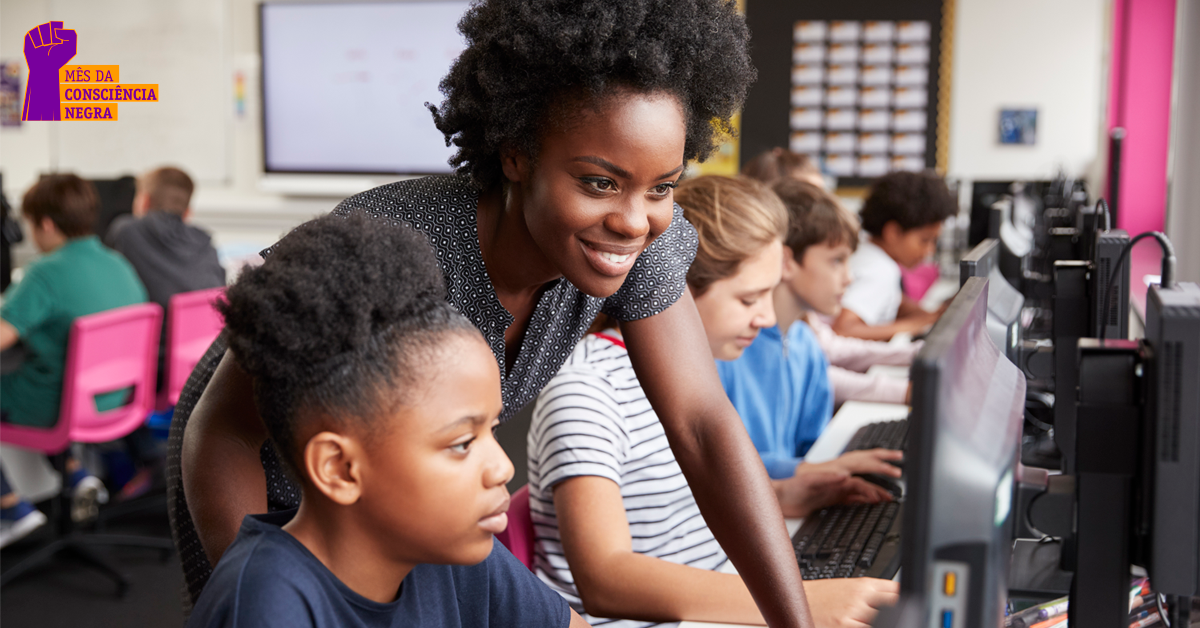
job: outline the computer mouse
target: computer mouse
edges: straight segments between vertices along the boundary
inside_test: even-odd
[[[904,493],[904,480],[877,474],[869,473],[867,474],[855,474],[855,476],[883,488],[891,493],[894,499],[900,499]]]

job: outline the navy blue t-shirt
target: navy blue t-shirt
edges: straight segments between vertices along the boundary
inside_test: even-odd
[[[571,619],[566,601],[544,585],[498,541],[487,559],[474,566],[417,565],[403,581],[398,599],[383,604],[363,597],[345,585],[293,536],[280,528],[296,514],[294,510],[245,517],[236,540],[224,554],[203,591],[188,622],[189,628],[333,627],[523,627],[528,626],[567,627]]]

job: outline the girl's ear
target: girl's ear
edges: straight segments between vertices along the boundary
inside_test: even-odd
[[[364,452],[358,442],[341,434],[325,431],[315,435],[306,443],[303,453],[303,461],[304,469],[314,487],[335,503],[342,505],[354,504],[361,496],[363,483],[362,470],[364,463]]]
[[[506,148],[501,150],[501,162],[503,174],[510,183],[519,183],[524,181],[528,178],[529,164],[530,160],[525,154],[513,148]]]

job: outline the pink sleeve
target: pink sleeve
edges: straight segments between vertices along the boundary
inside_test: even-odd
[[[809,321],[820,345],[831,365],[854,371],[864,372],[873,365],[904,366],[910,365],[922,343],[897,344],[847,337],[836,334],[829,325],[816,316],[810,316]]]
[[[832,386],[836,405],[850,400],[901,404],[905,404],[910,380],[881,375],[869,375],[830,365],[828,375]]]

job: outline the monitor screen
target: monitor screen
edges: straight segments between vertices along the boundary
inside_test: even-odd
[[[445,173],[451,170],[447,162],[452,153],[424,103],[440,104],[443,98],[437,86],[466,45],[456,26],[469,2],[375,2],[356,4],[261,4],[261,30],[264,168],[266,172],[414,174]]]
[[[1006,598],[1007,577],[1013,534],[1013,499],[1025,395],[1025,379],[1016,366],[1004,358],[986,332],[988,279],[969,278],[931,331],[912,365],[913,403],[905,468],[908,489],[904,516],[901,585],[904,592],[923,596],[927,603],[925,625],[964,628],[1000,625]]]
[[[988,237],[977,245],[960,261],[960,284],[965,282],[969,277],[980,277],[989,279],[988,290],[988,332],[996,346],[1011,359],[1015,361],[1017,352],[1016,346],[1020,339],[1020,317],[1025,301],[1024,296],[1003,277],[999,267],[1000,246],[997,240]]]

